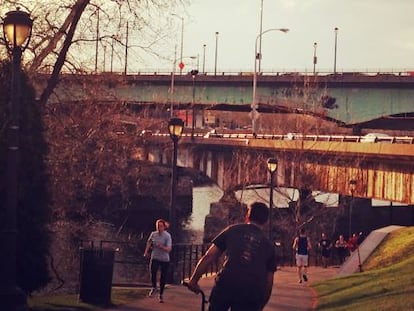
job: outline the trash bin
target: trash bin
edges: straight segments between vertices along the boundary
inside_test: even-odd
[[[80,248],[80,277],[79,300],[88,303],[99,305],[109,305],[111,302],[111,292],[114,261],[115,250],[111,249],[97,248],[90,247],[92,248]]]

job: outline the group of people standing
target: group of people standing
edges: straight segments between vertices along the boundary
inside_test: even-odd
[[[361,233],[359,234],[354,233],[347,241],[344,236],[345,235],[340,234],[337,240],[333,244],[326,234],[322,232],[320,241],[318,243],[322,264],[326,268],[330,263],[332,258],[336,255],[339,263],[340,264],[344,263],[347,257],[358,248],[360,243]]]

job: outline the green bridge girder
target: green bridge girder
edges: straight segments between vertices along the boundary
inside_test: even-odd
[[[259,106],[259,111],[268,112],[290,112],[315,114],[322,117],[335,120],[347,126],[360,125],[373,120],[386,119],[389,123],[390,129],[396,126],[401,126],[403,121],[411,121],[414,116],[414,75],[389,75],[380,74],[376,75],[348,74],[321,76],[291,75],[287,74],[271,76],[259,75],[257,85],[257,102]],[[250,111],[250,105],[252,101],[252,75],[222,75],[218,76],[198,75],[193,79],[191,75],[179,75],[174,77],[174,92],[172,93],[171,75],[155,75],[112,75],[62,76],[63,83],[59,84],[57,91],[60,99],[75,100],[85,100],[91,97],[91,82],[96,86],[93,95],[94,100],[109,101],[120,101],[143,105],[161,105],[192,106],[194,92],[194,104],[209,109]],[[413,122],[407,122],[408,127],[402,129],[414,129]],[[71,83],[65,83],[69,79]],[[85,78],[89,83],[85,84]]]

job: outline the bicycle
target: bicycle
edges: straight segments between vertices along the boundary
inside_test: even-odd
[[[205,306],[208,302],[208,300],[206,300],[205,293],[201,290],[200,289],[201,299],[201,311],[204,311],[205,310]],[[189,287],[188,282],[182,281],[182,285],[188,288],[189,290]]]

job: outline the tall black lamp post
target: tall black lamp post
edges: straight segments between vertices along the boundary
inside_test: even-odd
[[[171,192],[169,217],[171,230],[170,231],[174,238],[175,237],[176,229],[176,197],[178,176],[177,175],[177,157],[178,141],[182,135],[184,124],[183,120],[179,118],[171,118],[168,124],[168,128],[170,136],[173,142],[173,152],[172,165],[171,188]]]
[[[18,166],[19,144],[19,105],[21,97],[20,73],[21,57],[30,40],[32,26],[33,22],[28,13],[21,11],[18,7],[17,10],[6,13],[3,23],[3,29],[4,39],[8,51],[12,58],[12,69],[10,103],[10,114],[8,128],[7,192],[7,201],[1,238],[2,240],[2,248],[0,266],[0,273],[1,277],[0,286],[0,303],[3,310],[23,310],[27,309],[26,296],[18,287],[16,274],[17,270],[16,256],[17,244],[17,220],[18,186]]]
[[[351,194],[351,200],[349,208],[349,232],[348,239],[352,237],[352,213],[354,201],[354,194],[356,187],[357,183],[356,180],[353,179],[349,181],[349,186]]]
[[[191,135],[191,139],[195,138],[194,137],[194,134],[196,123],[195,103],[195,79],[199,71],[197,70],[191,70],[192,82],[192,122]]]
[[[269,209],[269,239],[272,240],[272,236],[273,218],[273,197],[274,179],[274,175],[277,170],[278,163],[277,159],[273,158],[269,158],[267,161],[267,166],[270,173],[270,188]]]
[[[352,213],[354,202],[354,194],[356,189],[357,183],[357,181],[353,179],[349,181],[349,185],[351,194],[351,198],[349,216],[349,240],[352,236]],[[359,243],[361,232],[358,237],[357,243],[357,247],[356,249],[358,258],[358,262],[359,272],[360,272],[364,271],[362,269],[361,257],[360,252]]]

